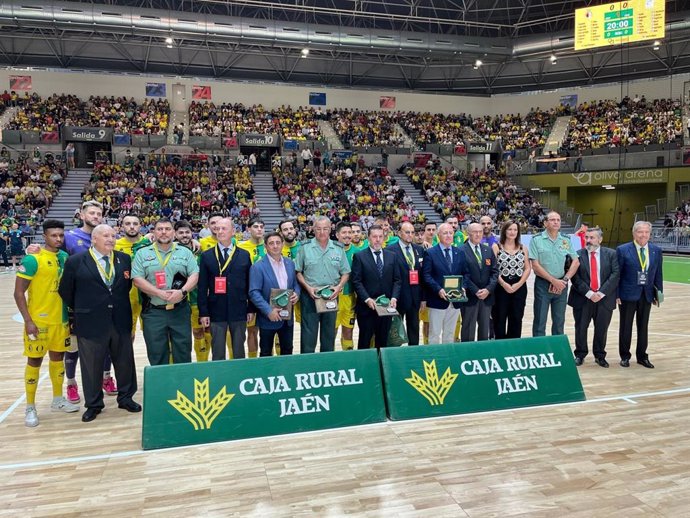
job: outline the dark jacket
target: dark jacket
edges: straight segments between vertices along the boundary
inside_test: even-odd
[[[620,281],[618,287],[618,297],[623,301],[638,301],[643,295],[650,304],[654,299],[654,287],[663,293],[663,283],[662,266],[663,258],[661,248],[648,242],[648,248],[649,252],[647,274],[648,278],[645,286],[641,286],[637,284],[637,274],[642,271],[634,241],[617,247],[616,251],[620,272]]]
[[[215,278],[220,276],[220,267],[216,253],[218,246],[201,253],[199,267],[198,297],[199,317],[210,317],[211,322],[234,322],[246,320],[248,311],[249,280],[251,264],[251,258],[247,251],[235,246],[234,253],[228,267],[224,270],[223,275],[226,279],[226,294],[215,294]]]
[[[422,301],[426,300],[422,276],[422,269],[424,253],[424,249],[420,246],[415,244],[411,244],[412,252],[414,259],[414,266],[418,273],[419,280],[417,285],[410,285],[409,278],[409,273],[411,269],[406,259],[402,248],[403,244],[401,241],[385,249],[392,252],[397,256],[400,269],[401,287],[400,298],[397,306],[399,311],[403,313],[413,309],[419,309]]]
[[[494,301],[494,294],[498,279],[498,272],[496,258],[491,248],[485,244],[480,244],[481,260],[481,265],[478,261],[471,244],[468,240],[461,248],[465,256],[467,267],[467,273],[463,280],[468,300],[466,305],[471,306],[476,305],[479,299],[475,295],[481,289],[489,289],[490,295],[483,301],[488,305],[493,305]]]
[[[401,290],[400,271],[397,256],[392,252],[386,249],[382,249],[383,273],[380,277],[376,264],[370,248],[366,248],[354,254],[351,275],[352,284],[357,296],[355,310],[358,314],[363,311],[368,312],[372,311],[364,302],[369,298],[375,299],[382,295],[391,298],[399,299]]]
[[[601,247],[599,257],[600,257],[599,272],[599,292],[604,293],[605,297],[599,303],[611,311],[615,309],[617,292],[620,274],[616,251],[609,248]],[[591,290],[590,260],[589,253],[585,247],[577,251],[580,263],[577,272],[571,280],[572,284],[568,299],[568,304],[573,307],[582,307],[588,300],[586,296],[587,292]]]
[[[422,271],[425,288],[426,298],[428,307],[434,309],[447,309],[450,303],[440,298],[438,292],[443,288],[444,276],[451,275],[466,275],[466,261],[465,256],[459,248],[454,246],[451,247],[452,260],[452,264],[449,268],[440,244],[428,249],[423,259],[423,264]],[[455,308],[460,308],[463,303],[453,303]]]

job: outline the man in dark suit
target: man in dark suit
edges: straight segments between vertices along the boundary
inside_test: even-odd
[[[605,351],[608,329],[616,302],[616,294],[620,275],[618,262],[615,250],[601,246],[603,235],[601,229],[597,227],[589,229],[585,232],[586,247],[578,251],[579,267],[572,281],[572,288],[569,295],[568,304],[573,307],[575,323],[575,348],[574,353],[576,365],[581,365],[588,353],[588,329],[590,322],[594,319],[593,353],[597,364],[605,368],[609,367]]]
[[[429,344],[450,343],[454,341],[454,335],[457,321],[461,311],[461,303],[448,301],[448,296],[444,288],[444,276],[466,275],[466,261],[465,256],[458,247],[453,246],[454,230],[450,224],[444,223],[439,226],[438,233],[439,244],[428,249],[422,263],[422,276],[424,283],[427,305],[429,312]]]
[[[401,284],[400,279],[400,269],[396,255],[389,250],[382,248],[384,240],[384,229],[378,225],[374,225],[369,228],[368,235],[369,247],[355,254],[353,260],[351,278],[357,297],[355,309],[359,331],[358,349],[368,349],[373,335],[376,348],[386,347],[392,320],[392,317],[378,315],[376,310],[378,298],[382,296],[389,299],[391,308],[396,308],[397,300],[400,295]]]
[[[83,389],[86,409],[81,420],[87,422],[94,420],[104,407],[103,398],[103,366],[105,355],[110,353],[118,382],[118,406],[130,412],[140,412],[142,407],[131,399],[137,390],[137,382],[131,335],[132,315],[129,293],[131,286],[131,260],[127,254],[113,251],[116,238],[115,232],[110,226],[102,224],[95,227],[92,232],[92,244],[89,250],[72,256],[67,260],[58,291],[64,302],[74,313],[74,332],[78,340]]]
[[[648,337],[648,323],[652,304],[659,305],[661,293],[663,295],[662,252],[661,248],[649,242],[652,226],[650,222],[638,221],[633,226],[633,242],[620,245],[616,250],[620,271],[620,280],[618,288],[618,300],[620,315],[619,351],[621,367],[629,367],[633,319],[637,323],[637,338],[636,355],[637,363],[647,368],[654,368],[647,355]]]
[[[468,301],[462,308],[461,342],[475,341],[475,334],[478,341],[489,340],[491,309],[494,302],[494,293],[498,279],[498,272],[495,255],[489,245],[482,242],[483,236],[483,226],[478,223],[471,223],[468,228],[468,239],[462,247],[467,266],[467,274],[464,279]]]
[[[260,356],[271,356],[275,337],[278,336],[281,356],[293,354],[294,311],[290,311],[287,321],[281,314],[279,307],[271,305],[271,289],[292,290],[290,297],[285,299],[284,303],[290,302],[293,306],[298,302],[301,289],[296,277],[294,262],[282,255],[284,241],[281,233],[273,232],[265,236],[266,255],[251,266],[250,277],[249,298],[257,310],[257,324],[260,335],[259,345],[260,351]]]
[[[421,276],[421,268],[423,261],[424,249],[420,246],[413,243],[415,236],[414,226],[409,222],[403,222],[400,227],[399,236],[399,242],[387,248],[397,256],[398,262],[400,268],[401,288],[400,298],[397,305],[397,310],[404,319],[408,336],[408,342],[411,346],[419,344],[419,310],[425,306],[425,300]]]
[[[247,323],[253,316],[248,310],[249,277],[252,263],[249,253],[233,244],[234,226],[231,218],[223,218],[216,223],[216,234],[219,244],[201,254],[199,267],[198,304],[201,326],[211,328],[212,344],[212,360],[226,360],[226,336],[229,330],[232,345],[233,359],[245,358],[245,350],[244,346]]]

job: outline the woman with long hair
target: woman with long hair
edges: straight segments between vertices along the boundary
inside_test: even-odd
[[[499,272],[498,284],[495,294],[495,302],[492,309],[492,316],[495,338],[499,339],[510,338],[520,338],[527,294],[527,288],[526,283],[531,271],[527,247],[523,246],[520,241],[521,235],[519,225],[513,221],[508,221],[503,224],[500,234],[499,242],[492,247],[497,259],[497,265]]]

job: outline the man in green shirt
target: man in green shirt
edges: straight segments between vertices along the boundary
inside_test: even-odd
[[[320,336],[321,352],[333,351],[335,346],[336,312],[337,304],[333,305],[334,311],[316,312],[316,298],[324,298],[328,302],[336,301],[349,278],[350,267],[343,249],[330,240],[331,222],[325,215],[316,218],[313,225],[315,237],[301,246],[295,262],[298,282],[304,287],[300,296],[301,312],[301,353],[311,353],[316,351],[317,335]],[[321,289],[327,287],[328,291],[324,294]]]
[[[341,346],[343,350],[351,350],[354,348],[353,341],[353,332],[355,321],[355,296],[351,281],[348,280],[345,284],[341,293],[338,298],[338,308],[336,320],[336,334],[338,328],[342,328],[341,341]],[[352,235],[352,226],[347,222],[339,222],[336,227],[336,235],[337,243],[343,247],[350,267],[351,269],[354,254],[358,251],[351,243]]]
[[[162,218],[156,222],[153,231],[155,243],[140,250],[135,254],[132,269],[132,280],[139,290],[151,299],[143,304],[142,317],[144,327],[143,332],[150,365],[164,365],[169,363],[170,352],[174,363],[191,363],[192,336],[190,320],[191,316],[191,309],[186,296],[197,285],[199,268],[196,259],[190,249],[173,242],[174,232],[170,219]]]
[[[545,222],[545,231],[534,236],[530,242],[529,249],[529,257],[536,276],[534,284],[534,309],[533,336],[545,336],[549,308],[551,309],[552,329],[552,335],[560,335],[564,334],[565,313],[567,304],[568,281],[577,272],[579,265],[578,257],[573,248],[569,237],[560,233],[561,221],[560,215],[553,211],[548,213]],[[569,256],[573,260],[566,272],[566,261]]]
[[[355,253],[364,249],[369,246],[368,240],[364,238],[364,234],[361,223],[357,222],[351,222],[351,242],[352,246],[355,250],[354,254]]]

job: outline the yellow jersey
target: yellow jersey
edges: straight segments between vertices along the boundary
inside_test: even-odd
[[[204,252],[215,247],[218,243],[217,239],[212,235],[199,239],[199,243],[201,251],[202,252]]]
[[[288,246],[285,242],[282,249],[282,255],[287,258],[291,259],[294,261],[301,246],[301,243],[298,241],[294,241],[292,246]]]
[[[125,253],[131,257],[133,256],[133,248],[138,244],[146,238],[142,237],[135,243],[130,242],[126,237],[122,237],[118,239],[117,238],[114,249],[121,252]]]
[[[59,325],[67,322],[67,310],[58,292],[58,287],[65,263],[69,255],[61,249],[57,253],[41,248],[37,254],[27,255],[23,258],[18,269],[17,277],[31,281],[28,288],[28,310],[32,319],[36,324],[51,325]]]
[[[237,247],[249,252],[252,263],[253,264],[259,259],[265,255],[266,253],[265,247],[263,242],[258,244],[254,244],[251,240],[247,240],[239,243]]]

